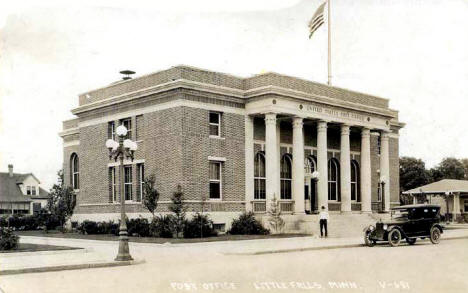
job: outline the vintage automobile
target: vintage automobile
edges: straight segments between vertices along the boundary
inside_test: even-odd
[[[379,220],[375,225],[370,225],[364,229],[364,236],[365,244],[370,247],[376,244],[377,241],[387,241],[392,246],[398,246],[403,238],[407,243],[411,245],[415,244],[417,237],[422,239],[429,238],[433,244],[439,243],[443,228],[440,224],[440,206],[429,204],[416,204],[414,205],[407,205],[396,207],[391,209],[391,219],[387,221]]]

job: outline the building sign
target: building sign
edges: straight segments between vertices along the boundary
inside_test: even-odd
[[[305,107],[306,111],[312,112],[320,114],[324,114],[328,116],[336,117],[340,118],[356,120],[361,121],[366,121],[366,117],[362,115],[353,112],[347,111],[337,110],[329,108],[322,107],[315,105],[310,104]]]

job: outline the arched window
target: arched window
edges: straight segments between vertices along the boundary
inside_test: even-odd
[[[309,175],[313,173],[313,172],[317,170],[316,165],[316,160],[314,156],[309,156],[305,158],[304,167],[305,174],[309,174]]]
[[[333,158],[329,160],[328,165],[328,200],[335,201],[339,200],[339,165],[338,161],[334,158]]]
[[[360,172],[358,162],[355,160],[351,160],[351,200],[354,201],[360,201],[360,190],[359,186],[360,176]]]
[[[71,173],[70,171],[71,177],[71,184],[74,190],[75,189],[79,189],[79,159],[77,154],[76,153],[72,153],[70,161],[71,161],[70,168],[71,166]]]
[[[258,152],[255,157],[254,168],[254,199],[261,200],[267,199],[266,198],[266,182],[265,157],[262,152]]]
[[[292,190],[291,186],[292,176],[291,157],[287,154],[282,157],[281,162],[281,171],[280,175],[281,183],[281,194],[280,198],[283,199],[292,199]]]

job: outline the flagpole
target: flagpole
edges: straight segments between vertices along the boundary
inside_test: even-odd
[[[331,11],[330,4],[331,0],[326,1],[328,2],[328,85],[331,86],[332,73],[331,70]]]

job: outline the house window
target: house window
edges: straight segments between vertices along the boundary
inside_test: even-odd
[[[291,186],[292,180],[292,174],[291,159],[289,155],[284,155],[281,160],[281,174],[280,172],[281,178],[281,193],[280,197],[281,199],[285,199],[287,200],[292,199],[292,190]]]
[[[329,160],[328,165],[328,200],[333,201],[338,201],[339,199],[339,190],[338,186],[339,170],[339,166],[337,160],[333,158]]]
[[[210,136],[214,136],[219,137],[221,136],[221,130],[220,132],[221,126],[221,113],[211,112],[209,114],[209,122],[210,132]]]
[[[254,171],[254,199],[261,200],[267,199],[266,198],[266,179],[265,162],[265,158],[263,154],[259,152],[257,154],[255,158]]]
[[[109,122],[108,123],[108,139],[116,140],[115,139],[115,122],[113,121]]]
[[[26,189],[27,190],[26,193],[27,195],[31,195],[31,186],[27,186]]]
[[[351,200],[354,201],[360,201],[360,197],[359,178],[360,175],[359,170],[359,166],[357,162],[358,161],[352,160],[351,163]]]
[[[209,198],[212,199],[221,199],[221,164],[220,162],[210,162],[209,165],[209,175],[210,191]]]
[[[115,167],[111,167],[109,168],[110,188],[110,201],[112,202],[116,202],[118,201],[117,194],[117,184],[116,169]]]
[[[143,197],[144,177],[144,164],[139,164],[137,165],[138,171],[138,197],[137,201],[142,201]]]
[[[79,190],[79,159],[76,153],[73,153],[71,157],[71,181],[73,189],[77,190],[78,188]]]
[[[127,136],[126,134],[125,139],[132,139],[132,122],[131,118],[125,118],[127,119],[122,119],[120,122],[120,124],[126,127],[127,131]]]
[[[124,189],[125,199],[126,201],[130,201],[133,200],[132,189],[132,166],[124,166]]]
[[[31,186],[31,195],[34,195],[32,196],[36,195],[36,186]]]

